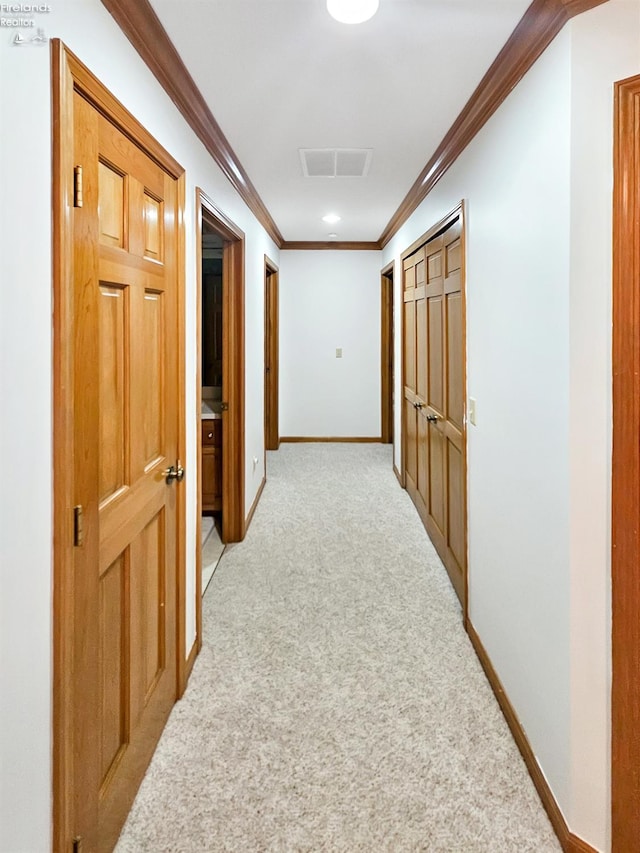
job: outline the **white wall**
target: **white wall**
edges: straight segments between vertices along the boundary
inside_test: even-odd
[[[2,206],[2,287],[0,292],[2,456],[16,474],[0,496],[2,572],[0,607],[0,646],[2,681],[0,705],[0,851],[33,853],[50,849],[51,788],[52,481],[51,412],[51,174],[50,57],[48,47],[10,45],[8,29],[0,32],[2,144],[0,173]],[[187,452],[187,650],[195,637],[195,457],[196,423],[195,394],[195,289],[196,285],[195,186],[200,186],[246,234],[246,509],[250,508],[263,475],[263,254],[278,262],[278,250],[229,184],[98,0],[58,0],[50,13],[38,19],[48,38],[60,37],[186,169],[186,354],[188,447]],[[254,472],[252,455],[260,460]]]
[[[382,262],[396,258],[396,318],[400,318],[400,252],[463,198],[467,200],[468,393],[477,398],[477,427],[468,427],[470,615],[504,685],[570,828],[598,850],[609,850],[609,738],[610,620],[609,587],[611,197],[612,82],[640,72],[640,3],[636,0],[614,0],[575,19],[558,37],[386,249]],[[400,335],[399,322],[396,331],[398,375]]]
[[[640,73],[640,0],[613,0],[571,21],[572,68],[572,118],[570,336],[570,373],[571,579],[572,794],[571,821],[573,831],[601,849],[609,849],[611,619],[610,604],[611,371],[612,168],[613,82]]]
[[[379,437],[381,433],[380,414],[380,332],[381,316],[380,253],[376,251],[285,251],[280,255],[280,410],[280,436],[329,437]],[[343,348],[343,358],[336,358],[336,348]]]

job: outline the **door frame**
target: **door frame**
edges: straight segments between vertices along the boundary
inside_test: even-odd
[[[196,187],[195,200],[197,289],[196,294],[196,405],[194,414],[196,423],[196,456],[197,504],[195,543],[196,547],[196,640],[190,656],[191,666],[202,645],[202,558],[201,535],[202,497],[202,438],[201,427],[202,381],[202,241],[203,220],[223,239],[223,395],[228,406],[222,417],[222,540],[227,543],[243,541],[245,531],[245,331],[245,233],[224,214],[201,188]]]
[[[640,605],[640,448],[637,441],[640,430],[640,250],[640,131],[637,118],[640,113],[640,75],[615,83],[614,120],[613,270],[613,328],[612,359],[613,393],[612,514],[612,618],[611,777],[612,853],[621,853],[632,849],[640,836],[640,737],[640,625],[637,616]]]
[[[381,443],[386,444],[392,444],[395,452],[394,409],[394,262],[392,261],[381,270],[381,359],[380,363],[381,373]]]
[[[52,39],[51,67],[52,75],[52,238],[53,354],[53,765],[53,849],[68,849],[73,831],[74,742],[73,719],[73,668],[74,566],[73,519],[74,485],[73,468],[74,436],[73,259],[73,186],[74,92],[78,92],[162,167],[177,183],[178,209],[177,237],[178,363],[183,366],[185,347],[184,320],[184,243],[185,171],[87,68],[59,39]],[[177,656],[176,667],[176,699],[182,694],[185,662],[185,489],[176,491],[176,559]],[[179,370],[177,443],[178,458],[187,458],[184,413],[185,374]]]
[[[265,269],[264,280],[264,314],[265,318],[264,351],[264,428],[265,470],[266,472],[266,450],[279,450],[280,441],[279,426],[279,267],[265,255],[264,260]],[[269,374],[267,376],[267,362],[271,365]],[[271,317],[271,326],[267,323]],[[267,408],[267,399],[271,402]],[[267,413],[271,416],[269,421]]]
[[[462,199],[454,208],[412,243],[401,255],[401,262],[446,230],[459,218],[461,226],[461,277],[463,362],[464,440],[463,462],[464,466],[463,477],[465,489],[463,514],[465,537],[465,570],[463,574],[462,616],[464,627],[468,625],[468,580],[469,564],[468,541],[468,495],[469,491],[468,472],[468,375],[467,352],[466,267],[466,203]],[[406,490],[406,413],[404,403],[404,391],[406,378],[405,353],[405,312],[403,306],[401,314],[401,399],[401,446],[400,461],[401,467],[399,481]],[[404,276],[401,282],[401,294],[404,295]],[[403,299],[400,304],[404,306]]]

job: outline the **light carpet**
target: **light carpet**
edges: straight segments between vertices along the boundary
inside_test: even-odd
[[[118,853],[216,851],[287,851],[478,853],[556,853],[561,849],[461,623],[460,609],[445,572],[406,493],[400,489],[391,469],[391,450],[386,445],[286,445],[268,456],[268,482],[245,542],[227,547],[203,603],[204,644],[183,699],[175,706],[117,846]]]

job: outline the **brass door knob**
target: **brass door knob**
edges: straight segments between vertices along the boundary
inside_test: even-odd
[[[185,473],[184,469],[179,460],[177,460],[175,468],[173,465],[166,469],[163,473],[167,484],[169,484],[175,480],[177,482],[182,482]]]

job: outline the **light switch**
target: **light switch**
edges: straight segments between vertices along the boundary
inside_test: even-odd
[[[469,420],[471,424],[476,425],[476,399],[470,396],[469,401]]]
[[[336,358],[342,358],[342,348],[336,348]]]

